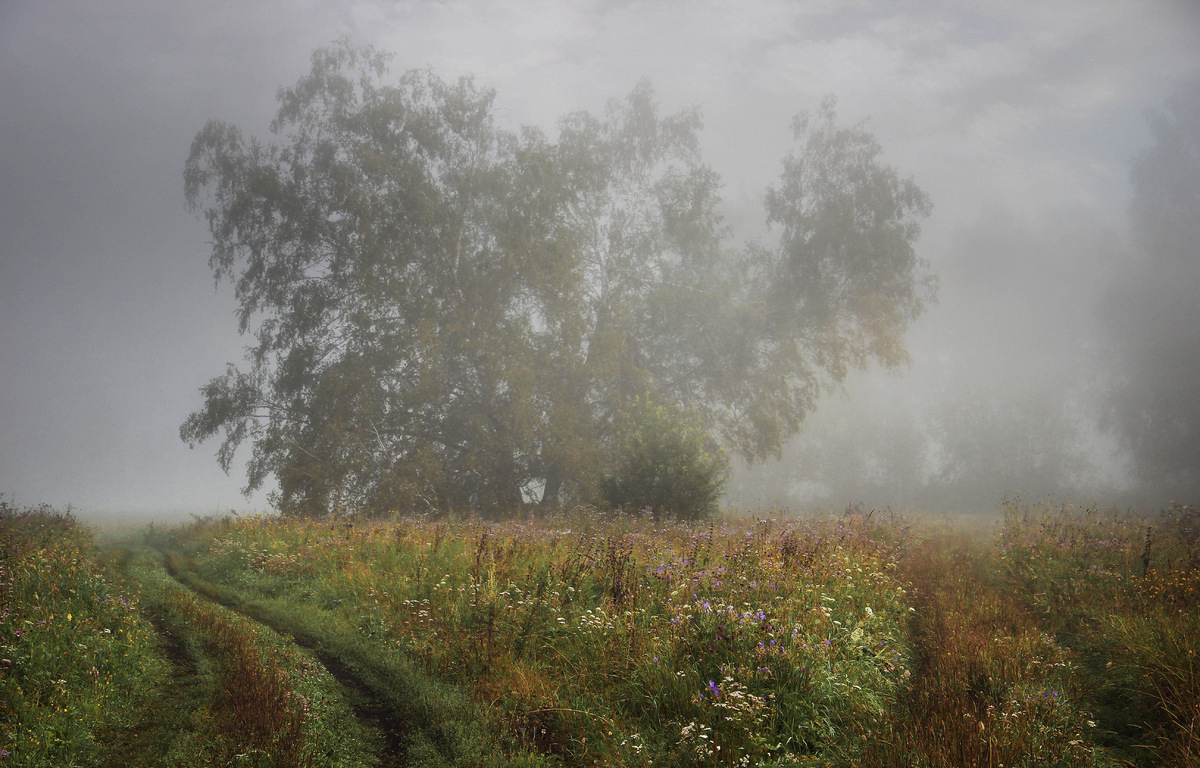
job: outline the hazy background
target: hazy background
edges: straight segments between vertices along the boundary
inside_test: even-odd
[[[843,394],[827,400],[780,462],[735,475],[729,500],[743,507],[775,502],[797,507],[882,506],[972,510],[995,507],[1004,493],[1108,503],[1165,503],[1171,487],[1139,485],[1133,462],[1112,434],[1113,329],[1104,320],[1112,303],[1143,305],[1153,293],[1120,292],[1144,266],[1130,226],[1131,162],[1153,142],[1146,110],[1162,108],[1176,87],[1200,76],[1200,3],[1142,0],[943,2],[470,2],[95,2],[0,0],[0,491],[9,503],[72,505],[87,517],[109,511],[139,517],[265,507],[265,496],[241,497],[244,474],[222,475],[207,444],[191,452],[178,438],[178,424],[202,402],[197,388],[242,356],[229,286],[214,291],[204,225],[183,209],[182,170],[192,137],[210,117],[232,122],[250,134],[266,135],[277,89],[306,73],[311,52],[342,35],[395,52],[394,71],[428,67],[447,78],[467,73],[495,91],[502,120],[552,129],[559,115],[581,109],[597,111],[647,77],[665,109],[703,108],[705,155],[725,178],[729,220],[743,237],[761,235],[761,195],[790,146],[789,119],[833,93],[843,122],[866,120],[891,162],[928,192],[935,206],[918,248],[941,279],[938,303],[913,327],[907,371],[853,376]],[[1185,346],[1176,375],[1199,390],[1200,351]],[[1190,258],[1181,273],[1191,281],[1200,257]]]

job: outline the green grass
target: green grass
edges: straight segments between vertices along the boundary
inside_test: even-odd
[[[1050,637],[1008,584],[987,547],[923,538],[900,521],[856,514],[828,520],[724,520],[708,526],[604,516],[583,509],[561,517],[500,523],[399,519],[385,523],[335,523],[261,518],[211,520],[194,525],[180,536],[197,576],[247,600],[268,600],[352,626],[359,640],[420,665],[427,676],[459,686],[489,708],[509,739],[569,764],[659,765],[738,764],[890,765],[1051,764],[1088,766],[1110,764],[1087,722],[1086,687],[1070,651]]]
[[[162,737],[159,748],[152,751],[153,765],[197,764],[202,756],[205,764],[257,766],[361,766],[373,764],[374,736],[363,729],[355,719],[341,689],[325,669],[290,640],[230,610],[195,595],[172,579],[149,550],[134,550],[121,567],[130,585],[141,591],[143,606],[165,633],[175,639],[176,667],[183,667],[183,677],[196,677],[191,688],[196,689],[190,712],[176,704],[178,684],[155,701],[156,711],[171,714],[149,721]]]
[[[1103,514],[1094,509],[1027,507],[1015,503],[1007,505],[1000,557],[1011,585],[1020,591],[1048,629],[1073,650],[1087,677],[1090,703],[1101,726],[1097,740],[1134,765],[1200,766],[1200,514],[1190,508],[1177,506],[1156,515]]]
[[[848,520],[823,531],[802,524],[698,527],[623,518],[607,521],[581,514],[548,523],[401,523],[352,528],[297,521],[217,521],[191,529],[188,541],[197,574],[253,599],[291,599],[303,614],[322,610],[355,627],[357,636],[422,665],[425,674],[464,687],[474,700],[488,705],[508,735],[524,746],[578,764],[687,764],[721,758],[756,761],[820,755],[864,718],[879,718],[904,688],[909,663],[903,641],[908,614],[887,542],[870,538],[868,524]]]
[[[2,635],[3,708],[0,712],[0,760],[4,765],[35,766],[362,766],[375,764],[366,739],[328,673],[292,643],[241,616],[198,598],[172,580],[147,550],[123,553],[98,562],[88,532],[70,517],[48,509],[18,510],[0,505],[0,567],[5,575]]]
[[[132,716],[147,700],[167,669],[157,653],[153,629],[140,611],[136,596],[122,591],[104,577],[90,555],[90,534],[70,516],[45,508],[18,510],[0,502],[0,756],[5,766],[53,766],[96,765],[105,763],[104,743],[110,736],[133,726]]]
[[[855,512],[828,518],[724,518],[708,523],[664,522],[581,510],[508,522],[397,517],[386,521],[215,517],[149,535],[176,578],[148,550],[133,548],[110,558],[107,581],[90,558],[86,532],[48,512],[7,512],[3,566],[26,622],[72,614],[72,641],[86,645],[102,628],[121,629],[118,659],[95,667],[108,686],[98,686],[89,666],[30,675],[31,665],[4,669],[5,690],[40,691],[36,697],[6,699],[1,733],[13,762],[24,739],[57,745],[58,752],[26,752],[21,765],[99,765],[105,745],[127,765],[367,765],[397,749],[407,765],[456,765],[1185,766],[1200,764],[1200,558],[1198,517],[1187,507],[1145,517],[1010,503],[988,528],[966,533],[947,524]],[[83,701],[106,687],[141,704],[125,719]],[[398,729],[387,742],[362,716],[367,706],[384,709]],[[42,630],[38,654],[64,656],[66,637]],[[343,679],[339,685],[303,648],[310,648]],[[70,720],[79,723],[70,739],[54,742]],[[5,616],[6,638],[18,625]]]
[[[172,555],[167,558],[181,581],[205,597],[231,606],[262,623],[275,627],[307,646],[318,649],[323,656],[346,668],[373,699],[381,701],[400,732],[397,745],[406,766],[520,766],[552,763],[506,738],[487,709],[470,700],[457,685],[431,678],[407,657],[396,653],[391,644],[359,634],[357,623],[341,612],[238,591],[205,579],[189,566],[187,559]]]
[[[952,533],[929,538],[904,562],[904,576],[911,581],[915,612],[909,635],[917,654],[917,676],[900,705],[877,731],[874,749],[862,764],[896,766],[1112,766],[1112,757],[1096,744],[1096,724],[1087,710],[1087,685],[1071,652],[1045,630],[1020,593],[1010,588],[997,570],[989,542]]]

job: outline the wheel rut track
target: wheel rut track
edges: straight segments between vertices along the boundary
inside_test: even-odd
[[[294,636],[276,629],[292,639],[298,646],[310,651],[337,682],[350,694],[346,698],[356,718],[367,724],[381,736],[385,746],[379,765],[383,768],[406,765],[405,754],[406,729],[402,720],[382,698],[352,669],[337,657],[316,647],[299,642]]]
[[[184,588],[204,599],[218,604],[266,627],[287,638],[296,645],[312,654],[316,659],[344,690],[346,701],[357,720],[380,737],[383,748],[378,764],[379,768],[400,768],[407,765],[406,746],[408,730],[404,720],[389,703],[386,697],[377,692],[370,682],[351,665],[321,647],[318,642],[297,636],[294,632],[247,609],[236,601],[209,594],[197,589],[182,578],[171,558],[164,555],[164,566],[171,577]]]

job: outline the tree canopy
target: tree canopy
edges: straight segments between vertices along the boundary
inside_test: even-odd
[[[549,502],[594,498],[601,475],[613,463],[642,401],[664,402],[693,415],[723,448],[752,460],[775,454],[824,392],[840,383],[850,368],[904,363],[903,333],[931,295],[932,280],[913,248],[930,201],[914,183],[880,161],[881,146],[861,126],[839,127],[832,98],[793,123],[796,147],[765,197],[767,223],[779,230],[778,246],[734,245],[721,216],[720,177],[701,159],[697,110],[662,115],[645,82],[597,116],[582,111],[562,118],[553,137],[534,127],[508,131],[496,125],[493,93],[467,78],[447,83],[429,71],[410,71],[390,80],[388,55],[344,43],[314,53],[311,72],[281,94],[270,141],[247,140],[235,126],[212,120],[196,135],[185,169],[186,202],[206,218],[212,237],[211,269],[234,286],[240,331],[255,338],[244,363],[203,386],[204,404],[180,428],[189,445],[221,435],[217,459],[228,472],[238,445],[251,444],[247,491],[275,476],[281,509],[302,514],[348,508],[490,509],[536,498]]]

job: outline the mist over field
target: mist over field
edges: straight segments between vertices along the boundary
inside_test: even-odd
[[[226,509],[265,509],[280,480],[269,466],[262,485],[247,497],[249,442],[232,455],[227,475],[214,459],[221,438],[180,441],[180,426],[206,405],[199,388],[245,357],[256,336],[238,336],[234,290],[228,280],[213,288],[213,235],[199,210],[186,211],[183,174],[193,140],[212,118],[268,142],[277,93],[310,73],[312,53],[342,39],[392,54],[390,82],[414,69],[495,92],[490,114],[498,134],[532,126],[557,142],[562,117],[584,111],[603,119],[609,100],[631,100],[644,79],[661,118],[697,110],[696,153],[721,179],[709,202],[728,232],[722,253],[787,250],[793,233],[784,217],[768,228],[768,189],[780,187],[784,157],[799,151],[791,126],[797,113],[819,116],[824,97],[836,96],[836,125],[876,139],[881,163],[929,197],[930,214],[898,205],[918,225],[913,276],[934,276],[937,289],[901,327],[900,344],[823,388],[789,440],[747,464],[735,449],[723,506],[841,509],[848,505],[951,512],[996,509],[1004,496],[1150,508],[1200,501],[1200,303],[1200,11],[1189,2],[1110,2],[922,4],[705,3],[314,3],[299,12],[282,3],[8,3],[0,7],[0,420],[0,495],[17,504],[71,505],[86,519],[146,520]],[[562,450],[517,456],[511,497],[545,498],[562,462],[592,455],[567,439],[584,431],[537,421],[537,439]],[[667,320],[644,370],[659,371],[695,329],[733,327],[686,305]],[[747,405],[735,379],[709,376],[707,390],[733,393],[708,415],[739,436],[727,402]],[[453,461],[490,467],[512,443],[471,438]],[[379,448],[414,464],[401,428],[375,432]],[[727,363],[741,349],[734,341],[695,352],[709,366]],[[667,400],[693,385],[681,375],[660,389]],[[421,497],[416,479],[390,498]],[[473,489],[459,504],[483,503],[486,492]],[[539,308],[533,335],[551,327]],[[526,401],[550,396],[540,382]]]

